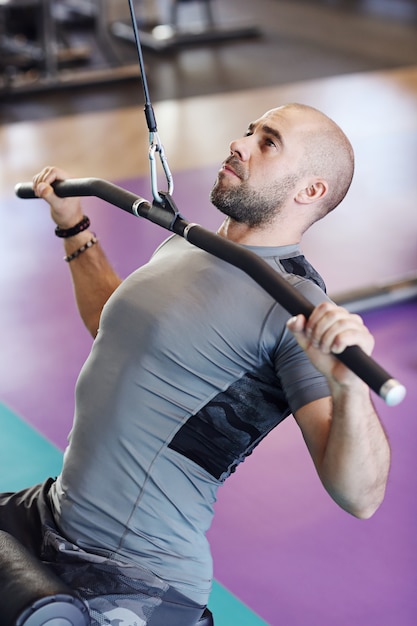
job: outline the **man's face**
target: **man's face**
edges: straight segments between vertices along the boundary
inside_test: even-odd
[[[255,227],[269,224],[296,190],[296,184],[299,178],[297,166],[301,152],[298,136],[294,129],[294,122],[286,110],[283,108],[270,111],[249,126],[246,135],[230,144],[231,155],[224,161],[210,195],[211,202],[222,212],[237,221]]]

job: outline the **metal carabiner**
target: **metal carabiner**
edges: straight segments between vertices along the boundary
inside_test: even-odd
[[[173,178],[166,159],[164,149],[156,132],[150,132],[150,140],[149,155],[151,175],[151,182],[152,194],[155,201],[163,205],[164,200],[159,193],[158,188],[157,166],[155,154],[158,151],[160,160],[168,185],[168,194],[172,195],[174,187]]]

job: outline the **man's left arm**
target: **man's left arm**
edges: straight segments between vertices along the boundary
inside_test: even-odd
[[[297,411],[294,416],[300,427],[322,483],[333,499],[343,508],[359,518],[370,518],[383,501],[390,465],[390,447],[383,427],[372,403],[368,386],[332,355],[342,352],[348,345],[359,345],[368,355],[373,351],[374,339],[358,315],[351,314],[341,307],[325,302],[316,307],[307,322],[302,315],[288,321],[288,326],[313,363],[326,376],[332,396],[309,403]]]

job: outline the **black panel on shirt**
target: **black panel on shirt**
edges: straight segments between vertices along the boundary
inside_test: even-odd
[[[265,366],[261,374],[247,374],[235,382],[225,391],[219,394],[199,412],[191,417],[176,434],[169,445],[170,448],[190,459],[206,470],[217,479],[225,479],[254,448],[264,436],[290,413],[287,402],[275,374],[270,366]]]
[[[284,259],[280,259],[279,261],[287,273],[297,275],[305,278],[314,282],[326,293],[326,286],[322,278],[314,268],[302,254],[297,256]]]

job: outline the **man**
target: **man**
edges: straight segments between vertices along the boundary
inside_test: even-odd
[[[323,282],[298,248],[304,231],[338,205],[347,192],[353,175],[353,153],[349,141],[333,121],[313,108],[294,104],[271,110],[250,125],[246,136],[232,142],[211,194],[212,203],[226,216],[217,234],[256,252],[317,306],[307,322],[302,315],[292,318],[246,274],[173,235],[161,245],[148,263],[122,282],[109,264],[83,213],[78,199],[59,199],[50,184],[68,175],[51,166],[34,176],[34,192],[49,203],[57,234],[63,239],[81,317],[96,340],[77,382],[75,418],[61,476],[27,492],[0,497],[0,527],[16,535],[87,599],[94,625],[128,610],[138,624],[152,626],[193,626],[206,605],[211,586],[212,564],[205,534],[210,525],[217,489],[271,429],[292,413],[301,430],[323,485],[340,507],[360,518],[370,518],[383,500],[390,459],[389,445],[365,384],[332,355],[355,343],[370,354],[374,340],[360,318],[331,303],[323,291]]]

